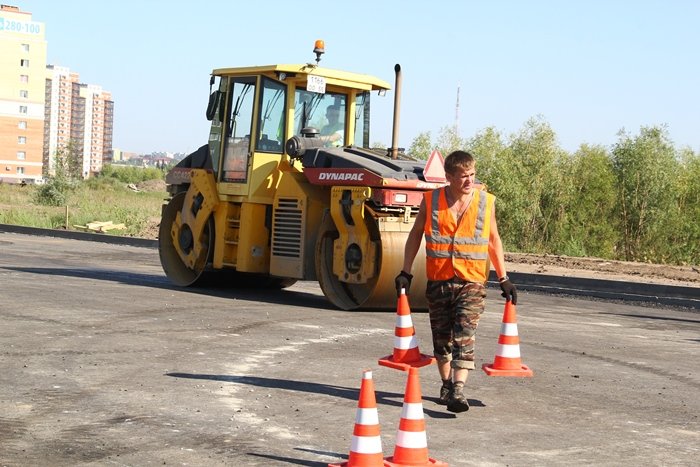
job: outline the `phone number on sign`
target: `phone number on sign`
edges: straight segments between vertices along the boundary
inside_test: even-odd
[[[8,20],[0,17],[0,31],[5,31],[22,33],[33,34],[39,34],[41,31],[41,26],[39,23]]]

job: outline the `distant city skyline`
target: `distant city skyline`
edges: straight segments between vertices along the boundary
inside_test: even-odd
[[[314,39],[325,39],[326,51],[320,66],[371,74],[393,83],[393,64],[401,64],[403,76],[399,146],[408,148],[418,134],[429,131],[434,139],[442,129],[459,121],[460,136],[469,137],[491,125],[506,136],[517,132],[530,117],[541,116],[551,125],[564,149],[573,153],[582,143],[613,145],[621,128],[635,135],[641,126],[666,125],[676,146],[700,151],[700,91],[696,83],[700,68],[700,2],[684,1],[553,2],[549,1],[518,2],[513,0],[494,2],[447,1],[435,3],[378,2],[356,1],[351,11],[342,3],[293,2],[267,1],[265,15],[257,4],[213,0],[195,7],[189,2],[156,0],[145,2],[94,3],[83,0],[14,0],[47,26],[48,62],[77,69],[87,82],[98,82],[111,91],[116,101],[114,147],[127,151],[146,153],[154,151],[189,152],[206,143],[209,128],[204,113],[207,101],[209,72],[220,67],[311,62]],[[392,91],[384,98],[373,100],[372,140],[391,144]],[[460,89],[459,114],[455,110],[458,85]]]

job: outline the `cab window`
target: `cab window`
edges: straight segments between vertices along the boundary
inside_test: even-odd
[[[256,79],[252,78],[236,78],[231,81],[228,106],[229,111],[225,130],[223,170],[222,181],[229,182],[247,182],[248,160],[251,153],[250,137],[252,128]]]
[[[286,85],[267,78],[263,78],[260,111],[256,149],[258,152],[281,153],[283,152],[285,137],[285,127]]]
[[[369,137],[369,131],[370,123],[369,119],[370,99],[370,93],[368,91],[357,94],[355,106],[355,131],[354,144],[360,147],[369,148],[370,144]]]
[[[311,127],[319,130],[319,137],[323,138],[326,146],[334,146],[339,147],[345,145],[346,123],[347,95],[336,93],[319,94],[297,88],[295,104],[295,134],[301,134],[302,128]]]

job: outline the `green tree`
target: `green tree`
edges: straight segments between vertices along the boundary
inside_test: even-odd
[[[487,127],[479,132],[473,137],[465,141],[465,148],[475,156],[478,164],[477,171],[477,178],[483,183],[489,186],[489,180],[494,178],[493,172],[496,165],[496,161],[503,155],[505,148],[501,135],[494,127]]]
[[[408,153],[413,157],[419,159],[427,160],[427,159],[432,151],[433,147],[431,140],[431,135],[429,131],[427,132],[423,132],[417,135],[413,140],[410,145]]]
[[[672,215],[669,216],[669,223],[667,227],[667,244],[669,248],[669,259],[678,264],[689,264],[700,265],[700,209],[700,154],[695,153],[689,148],[685,148],[678,152],[679,167],[673,190],[675,197]]]
[[[83,179],[82,166],[82,154],[79,149],[78,143],[74,140],[70,140],[66,146],[58,149],[55,154],[55,171],[57,177],[63,177],[72,182]]]
[[[612,149],[613,168],[618,182],[618,210],[621,226],[619,244],[624,260],[659,262],[668,250],[668,222],[674,211],[673,177],[679,172],[679,165],[675,157],[675,152],[666,127],[641,127],[640,134],[634,137],[622,130],[618,133],[619,139]]]
[[[618,228],[615,215],[616,181],[609,153],[602,145],[592,146],[583,143],[570,159],[563,172],[563,185],[571,188],[568,199],[564,200],[566,220],[556,250],[560,253],[572,256],[591,256],[607,258],[613,258],[615,254],[616,237]]]
[[[436,143],[437,148],[444,157],[445,157],[455,150],[462,150],[465,146],[465,142],[459,135],[457,125],[442,127]]]
[[[520,131],[509,138],[508,144],[499,154],[489,171],[487,182],[491,190],[500,200],[498,207],[500,230],[507,248],[523,251],[538,252],[545,251],[552,242],[556,242],[555,238],[565,220],[565,208],[562,201],[568,198],[567,189],[562,180],[563,166],[568,154],[558,146],[556,135],[548,123],[540,116],[528,120]]]
[[[419,134],[410,146],[412,155],[428,155],[434,146],[445,156],[455,149],[467,149],[477,157],[477,176],[497,198],[499,229],[507,250],[681,264],[700,264],[700,156],[689,148],[676,152],[665,127],[642,127],[638,136],[632,136],[621,130],[618,142],[609,149],[599,145],[583,144],[571,155],[559,147],[555,133],[543,117],[537,116],[528,120],[519,131],[504,139],[497,129],[489,126],[468,139],[462,140],[454,127],[443,128],[435,146],[427,132]]]
[[[38,204],[54,206],[61,206],[66,205],[68,193],[75,188],[78,181],[82,179],[82,156],[79,152],[77,142],[70,140],[67,146],[58,148],[55,154],[54,161],[53,174],[47,177],[47,182],[38,189],[35,194],[35,200]]]
[[[113,178],[123,183],[134,184],[149,180],[158,180],[164,178],[164,171],[160,169],[153,167],[144,168],[140,167],[119,167],[112,165],[108,165],[103,167],[102,171],[99,175],[100,178]]]

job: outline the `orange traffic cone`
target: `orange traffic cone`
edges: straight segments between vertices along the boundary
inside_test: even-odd
[[[413,467],[426,466],[447,466],[446,463],[429,458],[421,394],[418,369],[411,366],[408,370],[408,376],[400,422],[396,438],[396,443],[393,456],[386,458],[387,465],[391,467],[400,467],[409,466]]]
[[[403,288],[397,303],[397,312],[393,354],[384,357],[378,360],[379,365],[385,366],[405,371],[412,367],[421,367],[429,365],[437,361],[434,357],[420,353],[414,326],[412,321],[408,298]]]
[[[505,306],[495,359],[492,364],[483,364],[482,369],[490,376],[500,376],[533,377],[533,371],[521,362],[519,341],[516,317],[516,308],[511,301],[507,301]]]
[[[331,467],[386,467],[383,456],[374,387],[371,370],[364,370],[359,397],[358,405],[348,461],[338,464],[327,464]]]

